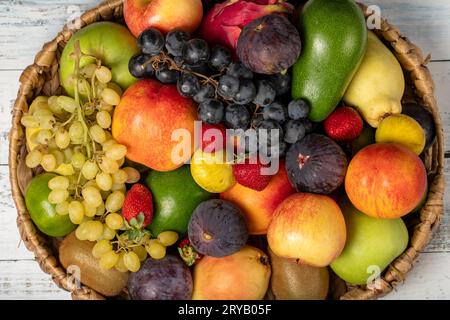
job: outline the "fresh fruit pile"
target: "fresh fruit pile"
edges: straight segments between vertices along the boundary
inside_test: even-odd
[[[63,267],[79,266],[82,282],[106,296],[116,296],[126,287],[131,299],[321,299],[329,297],[329,268],[348,284],[373,286],[385,268],[407,248],[409,238],[403,217],[418,211],[427,199],[427,172],[420,156],[434,144],[436,132],[432,115],[421,106],[401,103],[405,87],[402,69],[394,55],[366,26],[362,10],[351,0],[310,0],[305,4],[280,0],[238,0],[214,1],[184,0],[154,1],[144,4],[137,0],[124,1],[125,26],[108,22],[93,23],[74,34],[62,53],[59,72],[65,95],[36,98],[21,119],[26,132],[28,154],[25,163],[35,174],[26,191],[26,204],[32,220],[44,235],[64,238],[58,252]]]

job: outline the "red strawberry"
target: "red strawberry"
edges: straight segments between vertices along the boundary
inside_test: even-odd
[[[214,125],[205,123],[202,124],[201,147],[202,151],[211,152],[220,151],[226,148],[226,127],[221,124]],[[222,139],[220,144],[220,140],[215,143],[217,135],[217,130],[219,130]],[[214,129],[216,130],[209,130]]]
[[[153,217],[153,209],[152,194],[148,188],[141,184],[134,184],[131,189],[127,192],[122,209],[122,215],[127,222],[133,227],[138,229],[143,228],[150,224]]]
[[[262,175],[260,170],[264,167],[268,167],[268,165],[262,165],[258,159],[256,163],[253,161],[246,160],[244,163],[238,163],[233,165],[233,173],[236,180],[239,184],[257,191],[262,191],[269,183],[272,177],[271,175]]]
[[[324,122],[324,128],[327,135],[334,140],[339,141],[350,141],[355,139],[361,134],[363,127],[363,121],[358,112],[354,109],[350,107],[344,106],[336,109]]]

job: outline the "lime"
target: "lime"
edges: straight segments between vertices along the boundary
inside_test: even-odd
[[[158,236],[162,231],[176,231],[182,235],[186,233],[188,224],[191,216],[195,208],[202,202],[211,198],[212,194],[202,189],[193,179],[188,166],[186,165],[174,171],[166,172],[151,171],[146,179],[146,183],[152,193],[154,201],[154,216],[152,222],[148,227],[154,236]]]
[[[56,213],[55,206],[48,201],[48,195],[51,191],[48,187],[48,181],[58,175],[50,173],[46,173],[34,177],[27,188],[25,198],[26,206],[32,220],[41,232],[47,235],[55,237],[61,237],[67,235],[77,227],[70,220],[68,215],[59,215]]]

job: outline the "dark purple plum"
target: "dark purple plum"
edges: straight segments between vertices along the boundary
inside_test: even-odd
[[[130,273],[128,281],[128,289],[132,300],[186,300],[191,299],[193,287],[192,275],[189,269],[181,259],[173,255],[168,255],[160,260],[155,260],[150,258],[144,263],[139,271],[135,273]]]
[[[415,104],[407,104],[403,106],[403,111],[402,113],[411,117],[417,121],[425,131],[426,143],[425,142],[424,152],[433,145],[436,139],[436,129],[434,119],[431,113],[423,107],[419,105]]]
[[[217,257],[222,257],[230,255],[240,250],[246,244],[248,237],[248,230],[244,219],[239,209],[232,203],[228,201],[217,199],[212,199],[203,202],[195,209],[191,217],[188,228],[188,233],[191,244],[199,253],[210,256]]]
[[[308,192],[322,194],[330,194],[340,186],[344,180],[348,164],[346,156],[342,148],[329,138],[323,135],[314,133],[309,135],[292,145],[287,152],[285,165],[291,185],[299,192]]]

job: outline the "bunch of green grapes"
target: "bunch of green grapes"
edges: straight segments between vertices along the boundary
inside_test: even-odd
[[[141,268],[141,262],[145,261],[148,255],[154,259],[161,259],[165,257],[166,253],[166,247],[174,245],[178,240],[178,234],[173,231],[165,231],[160,233],[156,239],[151,239],[149,233],[137,241],[128,239],[128,235],[125,233],[120,234],[115,241],[110,241],[110,239],[102,239],[97,241],[92,250],[92,255],[99,260],[100,267],[104,269],[109,269],[114,268],[121,272],[125,272],[129,271],[136,272]],[[106,222],[109,227],[111,222],[108,218]]]
[[[76,231],[77,239],[94,241],[102,239],[108,240],[115,239],[117,230],[124,229],[124,222],[120,213],[125,197],[126,183],[136,183],[140,178],[139,172],[131,167],[123,167],[127,148],[113,139],[111,132],[112,114],[115,106],[120,103],[121,88],[111,81],[112,75],[108,68],[97,63],[92,63],[78,70],[73,76],[75,87],[75,98],[64,96],[38,97],[30,107],[29,112],[22,117],[21,122],[32,133],[27,135],[30,151],[26,158],[26,165],[30,168],[42,167],[46,171],[61,174],[49,181],[48,185],[51,190],[48,197],[49,202],[56,206],[56,212],[61,215],[68,215],[73,223],[79,225]]]

